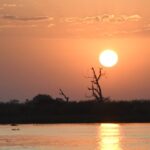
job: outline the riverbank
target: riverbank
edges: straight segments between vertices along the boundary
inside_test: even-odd
[[[107,122],[116,123],[114,122],[121,123],[137,123],[150,122],[150,101],[141,100],[127,101],[114,101],[100,102],[92,100],[86,101],[79,101],[81,102],[73,101],[67,102],[61,99],[53,99],[52,97],[43,95],[41,96],[36,96],[33,100],[29,100],[23,103],[19,103],[18,101],[12,101],[5,103],[0,103],[0,124],[27,124],[34,123],[38,124],[47,123],[103,123]]]

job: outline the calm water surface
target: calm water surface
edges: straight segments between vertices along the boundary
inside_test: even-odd
[[[14,127],[9,125],[5,126],[0,125],[0,150],[150,150],[150,124],[54,124],[52,125],[19,125]]]

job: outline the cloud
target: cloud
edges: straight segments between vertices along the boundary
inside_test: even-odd
[[[111,23],[123,23],[123,22],[127,21],[128,16],[122,15],[112,15],[114,14],[110,15],[104,14],[106,15],[101,16],[101,22],[104,23],[106,22]]]
[[[15,21],[46,21],[44,20],[52,21],[53,19],[53,17],[44,16],[40,16],[28,17],[22,17],[10,15],[4,15],[0,17],[3,19],[5,19]]]
[[[116,37],[133,36],[137,35],[141,36],[149,36],[150,34],[150,22],[138,14],[124,15],[104,14],[102,15],[97,15],[81,17],[65,17],[57,18],[46,16],[32,16],[26,17],[11,15],[2,15],[0,16],[1,20],[1,24],[5,24],[0,26],[1,30],[3,28],[7,29],[8,28],[27,28],[31,27],[31,28],[35,27],[39,29],[43,29],[48,33],[50,37],[71,37],[69,38],[76,37],[90,38],[109,37]],[[34,31],[40,34],[40,30],[39,30]]]
[[[126,16],[128,15],[119,15],[109,14],[105,14],[103,15],[92,16],[82,17],[71,17],[61,18],[61,21],[59,22],[66,23],[78,23],[89,24],[104,23],[120,23],[132,21],[134,22],[135,21],[139,21],[143,18],[139,15],[137,14]]]
[[[128,15],[130,16],[124,15],[104,15],[101,17],[101,21],[103,22],[118,23],[125,22],[134,21],[132,22],[137,21],[139,21],[143,18],[139,15],[135,14],[136,15]]]
[[[40,29],[43,28],[47,28],[47,29],[52,27],[55,26],[55,22],[53,21],[54,19],[53,17],[45,16],[34,16],[26,17],[11,15],[1,15],[0,18],[0,27],[1,31],[3,29],[8,30],[6,29],[17,28],[15,29],[20,28],[36,28]]]
[[[59,27],[60,28],[61,28],[65,31],[66,29],[66,34],[74,35],[76,36],[80,35],[81,38],[83,36],[88,37],[88,36],[95,37],[104,37],[109,36],[107,37],[120,36],[125,36],[137,34],[137,32],[141,33],[143,31],[144,34],[146,32],[144,31],[149,29],[142,29],[145,23],[146,22],[142,21],[146,19],[144,18],[138,14],[125,15],[125,14],[118,15],[114,14],[103,14],[101,15],[90,16],[80,17],[66,17],[60,18]]]
[[[127,21],[139,21],[143,18],[139,15],[131,15],[133,16],[128,16],[127,19]]]
[[[2,5],[2,7],[17,7],[18,6],[17,4],[8,4],[6,3]],[[20,6],[20,5],[19,6]]]
[[[22,4],[8,3],[4,3],[0,5],[0,10],[6,9],[19,7],[23,7],[23,5]]]
[[[61,18],[61,21],[59,22],[64,23],[79,23],[92,24],[100,21],[100,17],[98,16],[89,16],[87,17],[71,17]]]
[[[13,28],[24,28],[22,27],[30,28],[34,28],[38,26],[33,24],[29,25],[20,25],[10,24],[6,24],[4,25],[0,25],[0,29],[4,29]]]

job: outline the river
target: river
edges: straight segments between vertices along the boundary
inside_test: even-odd
[[[39,125],[19,125],[15,126],[7,125],[0,125],[0,150],[150,150],[150,124],[113,124],[61,124]]]

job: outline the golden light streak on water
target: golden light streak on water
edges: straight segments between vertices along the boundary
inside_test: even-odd
[[[99,134],[98,132],[99,140],[99,148],[97,149],[102,150],[121,150],[120,143],[120,139],[121,141],[120,136],[121,132],[120,129],[120,125],[118,124],[101,124],[99,127]]]

